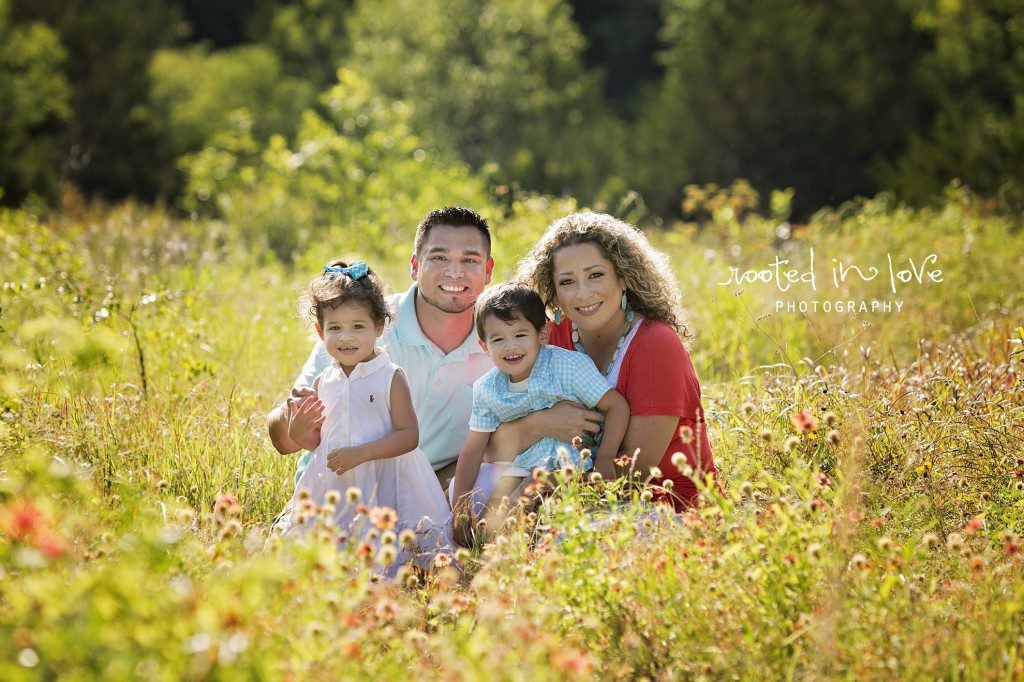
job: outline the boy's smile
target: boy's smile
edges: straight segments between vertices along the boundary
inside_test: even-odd
[[[521,316],[517,316],[509,321],[502,320],[494,314],[487,316],[483,323],[484,337],[481,341],[481,345],[499,370],[509,375],[511,382],[521,382],[529,377],[541,349],[548,341],[548,329],[546,325],[539,331],[531,323]]]

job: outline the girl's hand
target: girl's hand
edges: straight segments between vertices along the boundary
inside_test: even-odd
[[[347,446],[335,450],[329,454],[327,461],[327,466],[331,471],[340,476],[354,468],[363,462],[360,448],[356,446]]]
[[[303,448],[311,451],[316,449],[320,442],[320,428],[324,421],[325,417],[323,404],[316,393],[310,393],[303,398],[288,398],[289,416],[288,436],[291,440]]]

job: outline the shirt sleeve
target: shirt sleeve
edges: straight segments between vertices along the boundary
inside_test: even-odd
[[[479,432],[492,432],[496,430],[500,424],[500,420],[493,410],[488,406],[486,398],[486,388],[482,385],[475,385],[473,391],[473,407],[469,424],[469,430]]]
[[[296,379],[293,385],[293,389],[312,388],[313,382],[316,377],[326,369],[330,362],[330,357],[326,350],[322,341],[317,341],[310,354],[299,375]]]
[[[703,421],[700,387],[689,355],[681,340],[669,325],[661,323],[653,323],[650,327],[637,335],[632,342],[620,376],[619,386],[630,406],[632,415],[671,415],[695,421]]]
[[[572,391],[575,399],[592,409],[612,387],[593,362],[586,354],[573,351],[565,357],[571,363],[570,372]]]

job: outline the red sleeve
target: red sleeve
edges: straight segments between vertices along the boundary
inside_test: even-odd
[[[620,372],[617,388],[626,398],[634,415],[672,415],[695,421],[703,421],[700,387],[689,355],[675,331],[668,325],[662,322],[645,322],[630,344]]]

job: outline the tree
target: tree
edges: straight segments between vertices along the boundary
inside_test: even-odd
[[[910,134],[922,121],[920,96],[913,78],[916,56],[924,40],[914,32],[909,13],[890,0],[836,0],[827,4],[814,0],[668,0],[662,40],[670,47],[661,55],[667,70],[661,93],[636,128],[640,147],[636,176],[653,208],[660,212],[677,211],[683,185],[694,183],[728,184],[737,178],[747,178],[763,194],[774,188],[794,187],[797,214],[878,190],[874,174],[881,159],[900,155]]]
[[[0,0],[0,198],[15,205],[32,193],[51,199],[56,195],[59,180],[60,146],[57,134],[71,113],[69,105],[70,91],[68,81],[60,69],[66,54],[56,33],[41,23],[13,24],[8,0]]]
[[[571,8],[561,0],[385,0],[358,4],[348,26],[352,68],[380,89],[385,96],[406,101],[413,107],[413,127],[459,153],[473,168],[486,170],[496,163],[498,181],[519,181],[530,187],[556,192],[592,193],[614,166],[612,155],[617,147],[615,123],[606,115],[596,75],[586,71],[580,58],[585,42],[571,18]]]

